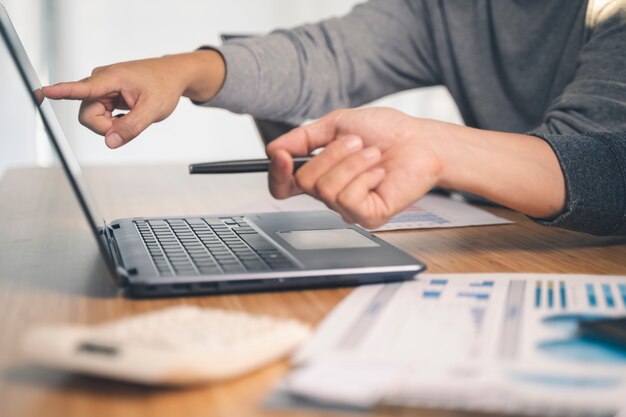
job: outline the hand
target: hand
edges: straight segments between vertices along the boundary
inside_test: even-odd
[[[348,223],[358,223],[367,228],[379,227],[422,196],[439,182],[442,171],[442,161],[429,139],[431,122],[413,118],[395,110],[382,108],[353,109],[334,112],[309,125],[295,129],[268,145],[267,153],[271,160],[269,175],[269,185],[272,195],[277,198],[284,198],[304,192],[319,199],[342,216]],[[304,156],[321,147],[326,148],[292,175],[292,156]]]
[[[215,95],[223,83],[225,71],[223,59],[220,54],[214,51],[199,51],[191,53],[122,63],[94,69],[90,77],[74,82],[65,82],[42,88],[43,95],[51,99],[69,99],[82,100],[79,116],[80,123],[96,133],[105,136],[106,145],[112,149],[120,147],[136,137],[151,124],[165,119],[173,112],[181,96],[186,96],[198,101],[206,101]],[[120,117],[112,116],[115,109],[129,111]]]
[[[564,210],[567,197],[564,178],[557,156],[546,142],[534,136],[476,129],[448,123],[414,118],[390,109],[370,108],[358,110],[341,110],[330,114],[307,126],[295,129],[268,145],[267,153],[271,158],[269,177],[270,192],[277,198],[284,198],[303,192],[314,196],[342,215],[347,222],[358,223],[367,228],[377,228],[436,186],[473,193],[535,218],[552,218]],[[292,175],[292,156],[302,156],[322,147],[326,148]]]

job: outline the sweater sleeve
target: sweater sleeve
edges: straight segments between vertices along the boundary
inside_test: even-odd
[[[567,199],[565,211],[553,219],[533,219],[537,223],[600,235],[626,235],[626,133],[592,133],[584,135],[560,135],[544,134],[535,132],[534,135],[546,141],[557,155],[565,180],[567,192]]]
[[[225,60],[227,70],[225,82],[218,94],[204,105],[225,108],[237,113],[246,113],[260,118],[298,123],[308,118],[317,118],[334,109],[357,106],[398,91],[440,83],[437,63],[434,58],[433,43],[429,38],[428,21],[422,3],[405,0],[372,0],[354,8],[348,15],[287,30],[279,30],[258,38],[235,39],[218,48]]]
[[[555,134],[571,134],[589,132],[626,132],[626,1],[613,1],[607,2],[591,1],[587,19],[587,39],[578,55],[576,71],[573,80],[565,86],[563,91],[551,104],[545,113],[543,121],[536,131]]]

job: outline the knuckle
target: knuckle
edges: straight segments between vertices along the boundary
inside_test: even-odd
[[[140,134],[143,130],[137,120],[127,115],[121,118],[122,122],[119,123],[118,126],[119,131],[122,135],[125,140],[129,140],[134,138]]]
[[[331,112],[328,115],[329,118],[335,120],[339,119],[342,116],[351,110],[347,109],[343,108],[345,109],[338,109]]]
[[[142,130],[140,126],[136,121],[133,121],[127,124],[127,131],[130,136],[130,138],[134,138],[140,134]]]
[[[340,125],[340,121],[348,114],[357,110],[354,109],[344,108],[341,109],[338,109],[333,111],[327,115],[329,121],[336,125]]]
[[[344,164],[345,169],[347,173],[355,174],[360,172],[366,167],[362,158],[357,159],[353,158],[347,158]]]
[[[294,137],[293,136],[297,137],[306,135],[307,131],[304,126],[298,126],[287,132],[293,134],[295,134],[291,136]],[[281,135],[278,139],[286,135]]]
[[[336,202],[342,207],[349,208],[352,204],[352,198],[346,193],[340,193],[336,198]]]
[[[320,199],[326,202],[331,203],[335,203],[337,195],[335,191],[331,186],[325,185],[320,182],[317,183],[315,187],[316,194],[318,195]]]
[[[341,147],[338,140],[337,142],[333,142],[328,146],[326,147],[322,153],[328,158],[332,159],[336,159],[341,157],[343,153],[342,145]]]

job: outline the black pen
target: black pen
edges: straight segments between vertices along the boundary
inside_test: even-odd
[[[252,159],[250,160],[244,160],[226,161],[190,164],[189,169],[189,174],[213,174],[236,173],[268,172],[270,159]],[[313,156],[307,156],[305,157],[294,157],[294,172],[311,159]]]

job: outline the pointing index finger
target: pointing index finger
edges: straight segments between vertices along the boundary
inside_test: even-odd
[[[43,87],[42,90],[44,96],[50,99],[70,99],[75,100],[96,99],[107,96],[116,90],[103,81],[97,82],[90,78],[85,78],[87,79],[71,82],[63,82],[50,86]]]

